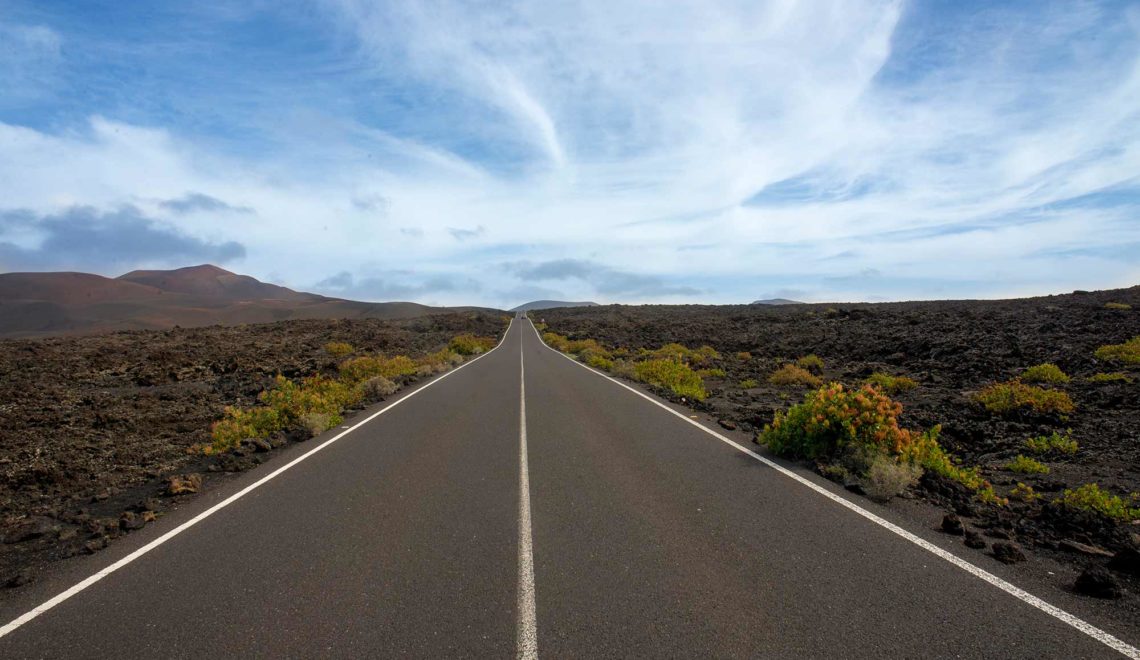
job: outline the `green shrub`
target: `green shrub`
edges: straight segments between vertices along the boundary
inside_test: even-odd
[[[753,358],[750,352],[743,351],[736,354],[737,359],[741,361],[749,361]]]
[[[325,352],[338,359],[353,353],[354,349],[350,344],[343,342],[330,342],[324,345]]]
[[[1127,375],[1121,372],[1112,372],[1110,373],[1097,373],[1087,379],[1090,383],[1107,383],[1120,382],[1129,383],[1133,382],[1133,379]]]
[[[803,387],[820,387],[822,380],[801,367],[791,364],[786,364],[771,374],[768,379],[770,383],[779,386],[784,386],[789,385]]]
[[[587,365],[601,370],[609,371],[613,369],[614,364],[613,360],[597,353],[589,356],[586,360]]]
[[[710,362],[721,359],[721,355],[709,345],[703,345],[695,351],[690,352],[689,359],[690,364],[695,366],[708,364]]]
[[[755,379],[749,378],[742,380],[739,384],[740,388],[745,389],[749,389],[754,388],[758,386],[758,383]]]
[[[1027,409],[1039,413],[1070,413],[1076,408],[1067,393],[1055,390],[1047,390],[1039,387],[1027,385],[1018,380],[1005,382],[993,384],[974,394],[974,399],[992,413],[1003,414]]]
[[[849,447],[882,450],[893,456],[910,456],[915,452],[912,445],[937,442],[938,427],[924,433],[901,428],[897,421],[903,407],[875,388],[868,386],[855,390],[849,390],[839,383],[831,383],[805,395],[804,401],[785,412],[777,412],[774,421],[761,433],[761,440],[777,455],[811,459],[833,457],[840,451]]]
[[[477,337],[471,334],[462,334],[453,338],[449,343],[449,349],[461,355],[466,356],[478,355],[494,348],[496,344],[496,339],[489,337]]]
[[[876,372],[867,378],[865,382],[878,387],[888,394],[897,394],[917,387],[918,383],[914,380],[905,376],[895,376],[882,372]]]
[[[1040,499],[1043,497],[1031,487],[1019,481],[1016,486],[1010,491],[1008,498],[1027,503],[1030,503]]]
[[[579,355],[586,353],[600,354],[609,358],[609,352],[594,339],[583,339],[568,341],[565,352]]]
[[[810,354],[799,358],[795,365],[814,374],[822,374],[824,367],[824,362],[820,357],[814,354]]]
[[[1140,509],[1129,505],[1122,498],[1102,489],[1095,483],[1083,485],[1074,490],[1066,489],[1060,498],[1054,499],[1054,503],[1070,509],[1095,512],[1119,522],[1127,522],[1140,518]],[[1137,496],[1133,493],[1133,503],[1136,503]]]
[[[543,341],[552,348],[561,352],[567,352],[570,341],[566,337],[553,332],[547,332],[542,335]]]
[[[1031,383],[1051,383],[1055,384],[1066,383],[1070,382],[1070,377],[1054,364],[1050,363],[1044,363],[1028,368],[1022,374],[1021,381]]]
[[[696,372],[701,378],[723,378],[726,376],[726,372],[722,369],[718,368],[711,368],[707,369],[701,369]]]
[[[848,390],[840,383],[832,383],[806,395],[803,403],[795,405],[785,413],[778,412],[772,424],[766,426],[759,439],[778,455],[815,459],[833,457],[849,448],[864,449],[887,454],[904,464],[915,465],[960,483],[975,492],[980,501],[1001,505],[1004,501],[994,493],[991,485],[981,477],[978,467],[965,468],[956,464],[937,442],[940,426],[936,426],[925,432],[903,429],[897,423],[903,407],[876,388],[868,384],[857,390]]]
[[[398,355],[391,358],[386,358],[382,356],[362,356],[350,359],[342,363],[339,368],[339,372],[341,379],[353,385],[375,377],[383,377],[389,380],[415,374],[419,365],[406,356]]]
[[[1018,455],[1006,465],[1005,469],[1012,472],[1022,474],[1047,474],[1049,471],[1049,467],[1034,459],[1022,455]]]
[[[1130,304],[1114,302],[1109,302],[1104,305],[1105,309],[1116,310],[1130,310],[1133,308]]]
[[[361,391],[344,382],[319,375],[308,377],[297,383],[278,375],[272,388],[261,393],[258,398],[265,406],[276,411],[286,427],[294,425],[302,416],[312,413],[328,414],[332,424],[340,424],[340,413],[344,408],[359,402],[362,397]]]
[[[702,379],[687,365],[673,359],[652,359],[637,363],[634,368],[637,380],[656,386],[665,388],[677,395],[691,398],[702,402],[707,396]]]
[[[1124,363],[1122,364],[1133,365],[1140,364],[1140,334],[1121,344],[1102,346],[1095,351],[1094,355],[1097,359],[1106,361]]]
[[[683,345],[676,343],[668,343],[653,351],[648,352],[651,358],[672,360],[678,362],[687,362],[692,354],[692,351]]]
[[[1070,430],[1063,435],[1055,431],[1049,436],[1039,436],[1027,439],[1025,444],[1027,449],[1036,454],[1046,454],[1050,453],[1070,455],[1075,454],[1078,450],[1078,443],[1072,439]]]
[[[547,329],[548,325],[544,323],[538,322],[539,323],[534,323],[534,326],[539,333],[541,333]]]
[[[277,410],[267,407],[260,406],[247,409],[235,407],[226,407],[223,418],[212,425],[211,430],[212,444],[204,448],[204,453],[211,454],[228,451],[237,448],[246,438],[268,438],[283,430],[283,421]]]

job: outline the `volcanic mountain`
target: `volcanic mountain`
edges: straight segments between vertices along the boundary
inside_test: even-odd
[[[84,273],[64,272],[0,274],[0,337],[36,336],[58,334],[90,334],[107,331],[269,322],[293,319],[356,318],[399,319],[474,309],[433,307],[407,302],[358,302],[299,292],[209,265],[201,265],[173,270],[136,270],[116,278]]]

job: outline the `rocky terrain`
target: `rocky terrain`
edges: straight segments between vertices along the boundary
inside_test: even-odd
[[[821,380],[859,385],[875,371],[915,379],[917,387],[891,395],[904,406],[903,426],[923,429],[942,424],[941,445],[966,466],[978,466],[999,497],[1011,498],[1005,506],[980,502],[956,483],[927,473],[904,497],[919,498],[953,514],[947,521],[947,532],[966,535],[967,544],[999,560],[1017,562],[1027,552],[1092,569],[1095,579],[1113,555],[1119,556],[1108,580],[1131,594],[1133,608],[1140,589],[1140,525],[1113,521],[1097,514],[1069,510],[1051,503],[1065,491],[1091,482],[1140,508],[1132,493],[1140,493],[1140,367],[1095,358],[1097,347],[1125,342],[1140,333],[1140,286],[1128,289],[1014,300],[847,304],[716,306],[614,306],[543,310],[548,329],[572,339],[595,339],[609,349],[654,349],[673,341],[693,348],[708,344],[721,356],[706,366],[724,370],[705,375],[706,400],[685,402],[720,419],[724,426],[759,433],[777,414],[802,400],[806,388],[769,383],[772,372],[811,353],[822,358]],[[1022,412],[995,415],[973,400],[972,395],[987,385],[1016,378],[1027,368],[1044,363],[1055,363],[1072,380],[1043,386],[1068,392],[1077,408],[1070,414]],[[1055,433],[1077,441],[1076,453],[1030,453],[1026,440]],[[1036,459],[1049,470],[1043,474],[1016,473],[1008,466],[1019,454]],[[1018,482],[1032,487],[1037,499],[1019,502]],[[1099,381],[1089,379],[1105,372],[1122,376]],[[1095,584],[1075,587],[1090,594],[1100,588]]]
[[[171,494],[195,492],[216,473],[245,469],[262,461],[265,452],[289,440],[282,438],[210,458],[192,448],[209,441],[211,424],[220,418],[226,405],[250,406],[278,373],[292,379],[335,370],[339,360],[323,348],[330,342],[345,342],[360,352],[417,357],[443,348],[458,334],[499,336],[506,326],[503,315],[474,312],[395,321],[365,320],[309,320],[245,326],[122,332],[89,337],[0,340],[0,540],[0,582],[14,587],[33,578],[38,567],[51,560],[81,552],[95,552],[119,535],[147,524],[169,504]]]

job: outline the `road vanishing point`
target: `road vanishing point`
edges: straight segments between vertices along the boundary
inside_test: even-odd
[[[1013,570],[962,548],[959,540],[915,525],[896,513],[855,497],[803,469],[754,451],[743,435],[725,436],[678,408],[585,367],[546,347],[528,319],[515,317],[498,347],[453,371],[407,389],[311,442],[290,446],[256,469],[226,481],[99,554],[65,563],[38,583],[1,604],[0,658],[46,657],[193,658],[269,657],[574,658],[596,657],[875,658],[892,657],[1041,658],[1140,657],[1132,643],[1069,613],[1076,596],[1053,605],[1017,587]]]

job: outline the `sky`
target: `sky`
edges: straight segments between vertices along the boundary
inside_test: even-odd
[[[133,269],[178,267],[207,262],[289,287],[347,298],[511,307],[534,298],[632,303],[744,303],[768,297],[832,301],[1010,297],[1140,285],[1140,5],[1134,2],[820,1],[471,2],[330,0],[217,2],[0,0],[0,272],[76,270],[114,276]]]

